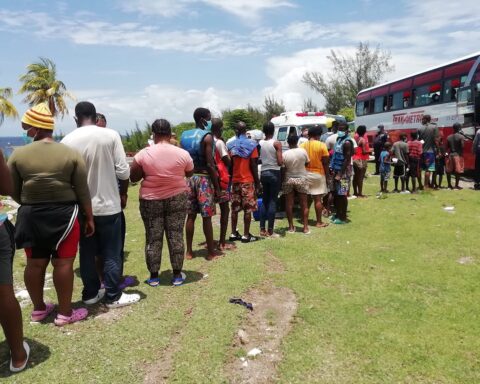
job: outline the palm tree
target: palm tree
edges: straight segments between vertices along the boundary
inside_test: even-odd
[[[4,121],[5,117],[10,118],[18,118],[18,113],[15,107],[9,99],[12,97],[13,93],[11,88],[0,88],[0,125],[2,125]]]
[[[45,58],[40,58],[39,62],[33,63],[27,66],[27,73],[21,76],[20,80],[23,84],[18,92],[27,94],[23,101],[33,106],[43,102],[47,102],[53,115],[55,116],[60,115],[63,117],[68,111],[65,100],[67,97],[74,100],[74,96],[68,92],[64,83],[56,78],[56,65],[52,60]]]

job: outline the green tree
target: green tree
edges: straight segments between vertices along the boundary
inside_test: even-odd
[[[265,95],[263,107],[265,111],[265,120],[270,121],[272,117],[278,116],[282,113],[286,111],[282,100],[277,101],[274,97],[273,95],[267,95],[266,97]]]
[[[307,98],[309,99],[305,99],[303,103],[303,111],[306,112],[315,112],[319,111],[318,107],[313,101],[311,98]]]
[[[234,135],[234,130],[235,126],[239,121],[243,121],[247,126],[247,130],[258,129],[255,125],[255,121],[251,114],[248,110],[244,109],[236,109],[234,110],[226,110],[222,111],[222,118],[224,125],[224,129],[223,136],[226,140]]]
[[[4,124],[3,123],[5,118],[18,118],[18,113],[14,105],[9,99],[12,97],[13,93],[11,88],[0,88],[0,125]]]
[[[145,123],[144,129],[140,129],[139,125],[136,121],[136,126],[134,130],[126,133],[122,140],[124,146],[125,152],[136,152],[144,148],[148,145],[148,141],[152,133],[151,125],[149,123]]]
[[[66,85],[61,81],[57,79],[57,72],[55,63],[51,60],[46,58],[40,58],[39,62],[35,62],[27,66],[27,73],[21,76],[19,80],[23,83],[18,93],[26,94],[24,101],[31,106],[44,102],[48,103],[50,110],[54,116],[61,115],[62,119],[68,113],[68,109],[66,105],[66,98],[75,99],[73,95],[67,91]]]
[[[370,48],[369,43],[360,42],[354,55],[346,55],[331,49],[331,54],[327,57],[333,66],[332,72],[326,75],[316,71],[304,73],[303,82],[322,95],[323,95],[326,101],[326,109],[327,113],[337,114],[339,110],[345,107],[354,107],[356,96],[362,89],[368,88],[376,85],[384,78],[385,74],[392,72],[394,70],[394,66],[390,64],[391,59],[391,55],[389,51],[383,50],[377,45],[374,49]]]
[[[338,111],[338,114],[345,116],[345,117],[348,123],[349,122],[354,121],[355,118],[354,109],[353,107],[344,107]]]

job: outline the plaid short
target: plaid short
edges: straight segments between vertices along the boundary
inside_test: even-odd
[[[305,194],[309,194],[309,183],[306,177],[299,177],[297,178],[288,178],[283,184],[283,190],[284,194],[288,194],[292,192],[302,193]]]
[[[202,217],[211,217],[216,214],[215,197],[214,188],[209,176],[195,175],[188,179],[189,189],[189,201],[188,214],[195,214],[200,213]]]
[[[233,212],[238,212],[242,210],[246,212],[255,212],[258,208],[256,192],[254,183],[233,183],[232,189],[231,204],[231,208]]]

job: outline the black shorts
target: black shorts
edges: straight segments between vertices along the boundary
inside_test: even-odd
[[[410,158],[409,161],[409,173],[408,171],[409,176],[414,177],[418,177],[419,175],[421,163],[421,159],[419,158]]]
[[[405,164],[401,163],[402,164],[398,164],[394,165],[394,177],[405,177],[406,175],[406,169]]]
[[[0,224],[0,285],[9,285],[13,284],[13,259],[15,251],[14,234],[14,228],[12,224],[7,220],[4,223]]]

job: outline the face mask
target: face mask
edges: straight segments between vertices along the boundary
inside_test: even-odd
[[[29,144],[33,142],[33,138],[28,136],[27,132],[23,132],[22,137],[25,145]]]
[[[210,131],[211,131],[212,125],[212,121],[210,120],[208,121],[206,121],[205,130]]]
[[[338,131],[338,137],[341,138],[345,137],[346,136],[346,132],[342,131]]]

